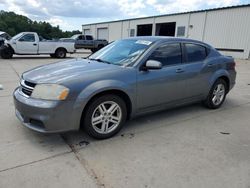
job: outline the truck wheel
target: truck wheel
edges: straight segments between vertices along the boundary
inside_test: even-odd
[[[56,58],[65,58],[66,56],[66,50],[62,48],[60,48],[56,50],[55,55]]]
[[[105,46],[101,44],[99,45],[98,46],[97,50],[99,50]]]
[[[92,53],[94,53],[98,50],[95,48],[93,48],[91,49]]]
[[[8,47],[3,47],[5,48],[2,48],[0,53],[2,58],[5,59],[11,59],[13,56],[13,50],[12,49]]]
[[[55,54],[50,54],[50,57],[55,58]]]

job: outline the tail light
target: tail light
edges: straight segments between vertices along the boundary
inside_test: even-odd
[[[233,62],[229,63],[228,68],[231,70],[235,70],[235,69],[236,64],[234,60]]]

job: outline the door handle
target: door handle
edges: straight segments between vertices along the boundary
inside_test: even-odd
[[[37,46],[37,44],[35,43],[32,45]]]
[[[180,68],[178,68],[177,70],[176,68],[176,73],[180,73],[184,72],[184,70]]]

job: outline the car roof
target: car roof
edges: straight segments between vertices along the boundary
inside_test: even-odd
[[[132,40],[130,39],[137,40],[144,40],[152,42],[156,42],[160,41],[165,42],[170,42],[174,41],[183,42],[188,42],[197,43],[208,46],[211,46],[201,41],[196,40],[192,39],[176,37],[164,36],[137,36],[139,37],[135,37],[127,38],[127,40]]]
[[[6,32],[0,31],[0,35],[4,34]]]

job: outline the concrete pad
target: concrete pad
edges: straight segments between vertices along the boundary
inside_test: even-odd
[[[66,152],[70,152],[72,150],[65,143],[62,138],[58,135],[45,135],[33,132],[22,126],[15,116],[14,107],[12,97],[0,97],[0,129],[3,131],[0,131],[0,171],[4,170],[29,163],[47,158],[61,154]]]
[[[109,140],[90,143],[85,149],[79,151],[79,155],[86,160],[93,169],[104,184],[108,187],[175,187],[222,187],[246,187],[250,186],[250,142],[249,115],[250,105],[246,105],[241,107],[218,111],[218,113],[211,113],[206,116],[168,125],[167,124],[155,129],[138,133],[133,135],[126,135],[122,137],[117,137]]]
[[[3,87],[0,91],[0,97],[7,96],[12,96],[13,92],[15,89],[16,88],[17,88],[19,84],[19,79],[18,81],[10,82],[2,82],[0,83],[2,86]]]
[[[54,59],[47,56],[15,56],[10,60],[0,60],[0,83],[4,81],[4,90],[0,91],[0,139],[0,187],[92,187],[92,177],[96,181],[94,185],[109,187],[207,187],[250,187],[250,160],[249,137],[250,131],[249,127],[250,93],[250,66],[249,61],[237,60],[237,84],[227,97],[225,104],[218,110],[209,110],[197,104],[147,115],[130,121],[118,135],[111,139],[99,141],[89,137],[82,131],[58,135],[42,135],[24,128],[15,117],[12,96],[8,97],[19,81],[16,71],[20,75],[25,71],[37,66],[64,60],[62,59]],[[85,50],[68,58],[86,56]],[[75,151],[79,161],[75,157],[70,147]]]
[[[68,187],[81,188],[85,187],[88,188],[93,188],[97,187],[93,179],[89,176],[84,168],[75,157],[72,153],[63,155],[57,157],[31,164],[17,168],[2,172],[0,172],[0,187],[5,188],[18,188],[22,187],[27,188],[35,188],[33,187],[40,188],[50,187],[70,188]]]

